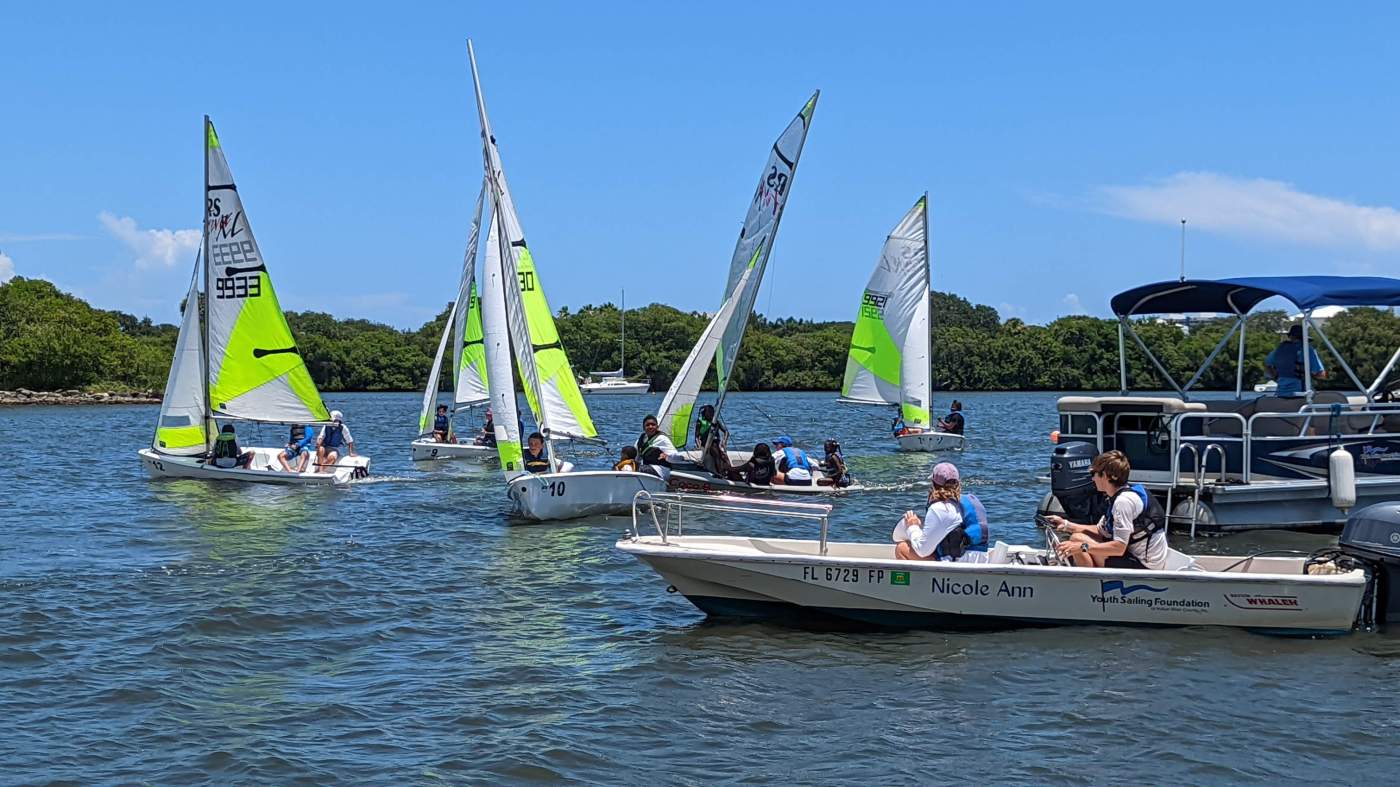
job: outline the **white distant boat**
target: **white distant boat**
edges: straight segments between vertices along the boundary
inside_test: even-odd
[[[1277,391],[1278,385],[1277,380],[1268,380],[1268,381],[1254,385],[1253,390],[1257,393],[1273,393]]]
[[[248,468],[216,467],[210,456],[220,422],[315,425],[330,424],[329,414],[299,352],[272,285],[266,262],[256,241],[213,124],[206,115],[202,132],[205,150],[204,201],[205,220],[200,252],[190,286],[152,446],[137,451],[147,472],[154,477],[198,478],[293,485],[341,484],[366,474],[371,460],[365,456],[341,456],[332,468],[316,468],[314,454],[305,473],[284,472],[276,459],[282,448],[240,446],[240,450],[254,454]]]
[[[615,547],[652,568],[669,587],[712,618],[759,618],[801,623],[863,624],[877,627],[970,630],[1056,625],[1223,626],[1290,636],[1347,635],[1364,616],[1363,601],[1368,589],[1367,572],[1346,558],[1323,561],[1318,572],[1304,571],[1314,558],[1216,555],[1189,556],[1171,549],[1165,570],[1083,568],[1061,565],[1052,549],[997,543],[982,562],[896,560],[892,543],[832,542],[827,539],[829,505],[706,495],[639,495],[631,530]],[[717,512],[728,520],[752,523],[761,518],[779,519],[779,530],[796,538],[712,535],[702,512]],[[804,527],[813,537],[801,538]]]
[[[452,305],[431,368],[418,419],[418,436],[411,444],[411,456],[414,461],[461,459],[482,463],[496,460],[495,446],[476,444],[474,437],[459,438],[450,430],[446,443],[435,439],[433,431],[442,363],[450,340],[452,344],[453,398],[449,406],[449,419],[464,410],[469,411],[488,402],[481,308],[475,278],[479,231],[487,185],[484,179],[478,198],[463,263],[460,286]]]
[[[650,392],[650,380],[638,381],[627,381],[625,370],[625,326],[626,314],[624,289],[621,301],[621,329],[620,334],[621,358],[619,370],[603,372],[591,372],[589,379],[581,383],[580,387],[584,394],[610,395],[642,395]]]
[[[578,471],[555,455],[555,443],[566,441],[600,442],[562,344],[505,178],[496,141],[488,119],[471,41],[467,42],[484,148],[485,165],[491,198],[491,215],[484,263],[482,309],[488,385],[501,468],[508,482],[507,494],[517,515],[534,520],[560,520],[600,514],[628,512],[637,491],[662,491],[666,483],[657,476],[642,472]],[[545,441],[549,472],[536,474],[524,470],[511,363],[512,350],[526,396]]]
[[[927,210],[927,193],[920,198],[889,235],[863,295],[854,326],[841,391],[841,400],[858,404],[894,405],[905,427],[894,435],[900,451],[926,452],[964,449],[964,435],[934,429],[931,411],[931,347],[929,302],[930,264]]]

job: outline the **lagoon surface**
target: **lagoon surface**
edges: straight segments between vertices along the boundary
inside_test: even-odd
[[[1332,641],[1286,640],[1228,630],[1069,628],[981,634],[816,632],[762,624],[714,624],[613,544],[630,522],[623,517],[541,525],[510,525],[500,475],[454,467],[415,467],[407,455],[420,397],[415,394],[328,395],[327,404],[343,409],[361,450],[374,458],[371,480],[324,491],[147,479],[134,452],[151,441],[156,406],[0,408],[0,761],[0,782],[433,783],[578,780],[634,783],[793,782],[1392,782],[1400,764],[1400,636],[1364,633]],[[853,471],[877,491],[836,500],[833,538],[885,540],[902,511],[921,506],[931,456],[894,453],[885,411],[842,406],[824,394],[737,394],[724,414],[738,446],[788,433],[810,450],[831,434],[842,441]],[[955,460],[989,512],[995,539],[1039,540],[1030,524],[1055,427],[1054,394],[966,394],[969,450]],[[661,396],[591,398],[589,407],[612,447],[574,452],[579,466],[606,465]],[[1174,544],[1186,551],[1244,552],[1258,546],[1314,548],[1327,537],[1268,533]],[[284,430],[267,426],[263,445],[279,442]]]

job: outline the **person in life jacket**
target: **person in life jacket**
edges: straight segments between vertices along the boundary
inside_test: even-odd
[[[242,451],[237,443],[234,425],[226,423],[222,427],[214,442],[211,458],[212,464],[216,467],[227,469],[236,468],[249,468],[256,452],[250,451]]]
[[[756,485],[771,485],[777,472],[777,468],[773,458],[771,450],[765,442],[755,445],[751,458],[739,466],[730,468],[727,478],[731,481],[741,481]]]
[[[349,456],[357,456],[352,435],[343,420],[343,412],[334,409],[330,414],[332,423],[322,427],[316,439],[317,451],[317,472],[334,472],[334,466],[342,456],[341,450],[346,450]]]
[[[543,435],[539,432],[533,432],[528,436],[526,445],[522,451],[522,462],[525,470],[532,473],[547,473],[551,471],[549,459],[545,448]]]
[[[1282,397],[1301,395],[1304,391],[1306,374],[1303,362],[1302,325],[1296,324],[1290,327],[1285,341],[1281,342],[1266,358],[1265,367],[1269,377],[1277,381],[1276,395]],[[1308,350],[1308,369],[1316,380],[1327,378],[1327,373],[1320,357],[1314,347],[1310,346]]]
[[[727,452],[728,430],[717,418],[713,405],[707,404],[701,407],[695,426],[696,445],[703,451],[701,464],[709,473],[725,479],[733,468]]]
[[[813,464],[804,450],[794,447],[792,439],[785,434],[772,440],[772,445],[777,450],[774,455],[776,459],[777,472],[774,476],[774,483],[796,486],[810,486],[813,482]]]
[[[484,421],[481,431],[474,439],[474,444],[480,446],[489,446],[494,447],[496,443],[495,427],[491,408],[486,408],[484,415]]]
[[[985,562],[989,541],[989,527],[985,508],[976,495],[962,492],[959,472],[955,465],[946,462],[935,465],[931,474],[927,509],[922,521],[914,511],[907,511],[892,533],[896,560],[935,560],[965,562]]]
[[[1096,489],[1108,498],[1108,508],[1098,524],[1074,524],[1059,516],[1045,517],[1056,529],[1070,535],[1058,548],[1060,556],[1077,566],[1161,570],[1165,568],[1168,551],[1165,513],[1156,499],[1140,484],[1129,484],[1130,464],[1123,452],[1112,450],[1096,456],[1091,468]]]
[[[315,442],[315,433],[309,433],[303,425],[298,424],[291,426],[286,447],[278,453],[278,460],[283,472],[298,473],[304,472],[310,459],[310,446]]]
[[[834,439],[827,439],[823,446],[825,456],[819,463],[819,467],[824,476],[817,481],[818,485],[845,487],[852,483],[852,479],[846,466],[839,442]]]
[[[635,443],[639,459],[642,465],[651,465],[668,466],[668,457],[676,453],[676,448],[667,435],[659,430],[659,425],[657,419],[654,415],[647,415],[642,421],[643,431]]]
[[[964,434],[965,424],[965,420],[961,411],[963,406],[959,400],[953,400],[950,406],[950,412],[943,418],[937,424],[939,430],[950,433],[960,435]]]
[[[450,442],[452,427],[447,405],[443,404],[439,404],[436,410],[433,428],[433,438],[436,442],[443,443]]]
[[[613,471],[628,472],[636,472],[639,468],[637,460],[637,452],[635,446],[623,446],[620,452],[620,459],[613,467]]]

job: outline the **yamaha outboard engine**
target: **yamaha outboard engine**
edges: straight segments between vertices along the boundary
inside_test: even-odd
[[[1339,552],[1357,559],[1368,567],[1374,584],[1375,612],[1374,621],[1378,623],[1400,621],[1400,501],[1375,504],[1353,512],[1349,517],[1339,538]]]
[[[1072,442],[1056,446],[1052,454],[1051,471],[1051,491],[1065,513],[1065,518],[1073,522],[1088,524],[1096,523],[1104,514],[1107,504],[1107,498],[1095,488],[1092,476],[1091,465],[1098,452],[1093,444],[1082,442]]]

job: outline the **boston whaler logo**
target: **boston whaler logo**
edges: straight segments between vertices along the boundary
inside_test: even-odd
[[[1277,595],[1242,593],[1229,593],[1224,595],[1226,602],[1235,607],[1243,609],[1273,611],[1300,611],[1302,608],[1297,597],[1290,595]]]

